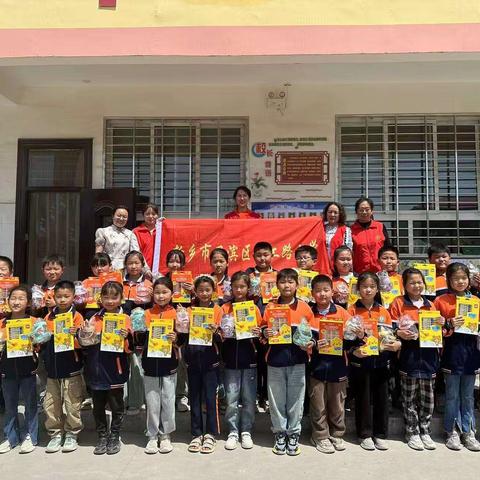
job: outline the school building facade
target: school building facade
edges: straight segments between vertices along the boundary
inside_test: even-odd
[[[375,201],[376,218],[385,222],[403,257],[424,259],[427,246],[434,240],[449,244],[455,256],[480,259],[480,8],[477,1],[422,0],[414,1],[347,0],[341,3],[307,1],[157,0],[81,0],[74,2],[25,0],[0,5],[0,253],[15,257],[18,274],[37,281],[40,257],[55,251],[66,257],[67,275],[74,279],[93,250],[93,230],[107,221],[113,204],[126,203],[134,208],[150,200],[158,204],[166,217],[196,218],[219,217],[232,208],[232,191],[241,183],[252,187],[254,208],[267,217],[317,214],[329,199],[346,204],[349,222],[354,220],[353,206],[359,195],[367,195]]]

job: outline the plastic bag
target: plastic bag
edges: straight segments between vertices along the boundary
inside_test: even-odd
[[[398,327],[400,330],[404,330],[409,331],[416,335],[414,339],[415,340],[417,339],[419,334],[417,325],[416,324],[414,320],[408,315],[402,315],[398,320]]]
[[[231,281],[226,279],[225,279],[223,283],[223,295],[222,299],[225,301],[229,300],[232,296],[232,294]]]
[[[33,326],[31,334],[32,344],[41,344],[46,343],[51,339],[52,333],[48,330],[46,321],[40,318],[36,320]]]
[[[235,323],[234,316],[231,314],[225,314],[222,316],[221,323],[221,329],[223,334],[223,338],[235,338]]]
[[[355,329],[359,327],[362,328],[363,326],[363,322],[361,317],[357,315],[349,319],[346,323],[345,329],[344,332],[344,339],[349,340],[354,340],[358,337],[357,336],[354,330]]]
[[[86,289],[81,281],[76,281],[75,283],[74,281],[75,289],[75,294],[74,301],[75,305],[83,305],[87,303],[88,293],[87,289]]]
[[[377,273],[377,276],[379,280],[380,290],[382,292],[389,292],[392,290],[393,286],[389,276],[387,272],[385,271],[381,271]]]
[[[261,296],[260,283],[260,278],[255,276],[250,278],[250,287],[249,291],[250,295],[258,297]]]
[[[293,335],[293,343],[301,347],[305,347],[312,339],[312,331],[310,326],[306,318],[302,318],[300,323],[296,329]]]
[[[132,329],[135,332],[145,332],[147,329],[145,319],[145,312],[142,308],[138,307],[133,309],[130,316]]]
[[[97,333],[95,327],[95,321],[93,318],[89,320],[86,320],[84,324],[78,331],[78,340],[80,345],[85,347],[95,345],[100,343],[101,339],[101,333]]]
[[[479,268],[479,267],[474,265],[472,262],[468,262],[467,266],[469,270],[470,276],[470,284],[474,287],[478,289],[480,286],[480,284],[474,280],[474,277],[480,273]]]
[[[346,304],[348,299],[349,290],[348,285],[343,282],[336,284],[336,289],[334,293],[334,299],[335,303],[340,304]]]
[[[45,307],[44,293],[42,288],[41,285],[36,285],[35,283],[32,287],[32,297],[31,304],[33,309],[36,310],[40,309]]]
[[[137,304],[146,304],[150,302],[151,301],[151,297],[149,288],[145,286],[145,282],[142,282],[137,285],[136,291],[136,295],[133,301]]]
[[[176,331],[179,333],[187,333],[189,332],[190,320],[188,312],[183,306],[179,305],[177,308],[176,318],[175,325]]]

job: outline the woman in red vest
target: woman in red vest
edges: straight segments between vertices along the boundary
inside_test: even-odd
[[[360,197],[355,204],[355,211],[358,219],[351,225],[351,229],[353,244],[353,271],[359,274],[368,271],[375,273],[381,270],[378,260],[378,253],[381,247],[390,244],[388,233],[384,225],[380,222],[374,220],[373,215],[374,205],[372,200],[366,197]]]
[[[327,251],[332,271],[334,266],[333,264],[334,252],[339,247],[345,245],[352,249],[352,237],[350,228],[346,224],[346,213],[344,207],[340,203],[334,202],[328,202],[323,211],[323,218]]]
[[[224,217],[226,219],[239,219],[258,218],[262,218],[259,214],[254,212],[248,208],[251,196],[251,192],[249,188],[245,186],[240,186],[235,189],[233,196],[235,203],[235,210],[227,213]]]
[[[137,237],[140,250],[150,270],[153,268],[153,263],[154,249],[156,234],[156,221],[159,216],[159,210],[157,206],[149,203],[143,210],[144,222],[143,224],[133,229],[133,232]]]

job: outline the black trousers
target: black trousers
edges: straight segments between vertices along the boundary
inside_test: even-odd
[[[268,345],[263,344],[259,342],[256,346],[257,346],[257,393],[259,400],[268,400],[267,381],[267,377],[268,367],[265,358],[266,353],[268,349]]]
[[[108,436],[108,428],[107,417],[105,409],[108,403],[112,416],[110,431],[111,435],[119,435],[123,420],[125,407],[124,404],[124,389],[122,387],[108,390],[91,390],[92,400],[93,398],[93,414],[95,421],[97,434],[101,437],[105,437]]]
[[[218,386],[218,368],[207,370],[193,369],[189,367],[187,370],[188,375],[189,395],[189,400],[191,412],[191,432],[194,437],[200,436],[206,433],[215,436],[219,435],[220,431],[219,420],[217,392]],[[202,409],[202,400],[205,399],[206,407],[206,414],[205,429],[204,427]]]
[[[356,367],[352,367],[352,381],[355,394],[355,416],[356,430],[358,438],[362,439],[370,437],[374,437],[385,439],[388,435],[389,408],[388,401],[388,394],[390,373],[388,368],[367,369]]]

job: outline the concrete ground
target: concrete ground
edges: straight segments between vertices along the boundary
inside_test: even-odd
[[[347,435],[347,450],[329,455],[322,454],[309,444],[308,418],[306,418],[304,432],[302,436],[302,453],[297,457],[278,457],[271,452],[272,436],[270,432],[269,416],[261,412],[256,419],[256,431],[253,436],[256,447],[249,451],[244,450],[239,446],[233,453],[224,449],[225,435],[222,435],[213,454],[207,455],[187,453],[189,439],[189,413],[177,413],[177,431],[173,435],[174,451],[166,455],[146,455],[143,451],[146,441],[143,432],[145,422],[143,412],[136,416],[126,416],[122,436],[123,446],[119,455],[95,457],[92,452],[96,439],[91,411],[84,411],[85,429],[79,438],[80,447],[76,452],[65,454],[46,454],[44,449],[48,439],[43,427],[41,431],[40,445],[29,455],[20,455],[16,449],[0,457],[1,478],[14,480],[21,475],[23,479],[89,479],[100,476],[104,479],[144,479],[157,477],[170,480],[190,478],[211,480],[236,478],[289,479],[302,477],[340,479],[406,479],[453,479],[457,478],[472,479],[478,475],[480,454],[467,451],[451,452],[444,446],[439,417],[434,420],[434,440],[438,442],[438,450],[431,452],[414,452],[406,446],[400,433],[403,423],[397,412],[391,417],[391,428],[394,437],[390,440],[390,450],[386,452],[368,452],[361,449],[352,435]],[[348,419],[348,431],[353,432],[352,415]]]

